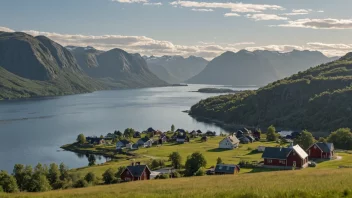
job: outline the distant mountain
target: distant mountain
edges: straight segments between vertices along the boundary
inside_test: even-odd
[[[255,91],[246,91],[241,93],[209,98],[201,101],[192,107],[190,113],[192,116],[205,118],[212,120],[217,120],[227,124],[248,126],[266,128],[271,125],[287,130],[301,130],[305,129],[313,131],[328,132],[341,128],[347,127],[352,128],[352,118],[351,114],[352,108],[352,52],[335,61],[320,65],[298,73],[287,78],[273,82]]]
[[[287,53],[282,53],[270,51],[257,51],[251,52],[244,50],[242,50],[236,53],[232,52],[226,52],[215,58],[208,64],[204,70],[197,75],[187,81],[187,83],[204,84],[217,84],[239,86],[261,86],[282,78],[287,77],[293,74],[307,69],[313,66],[332,61],[337,58],[328,58],[320,52],[312,51],[299,51],[295,50]]]
[[[95,90],[104,89],[105,87],[102,83],[95,81],[84,73],[77,63],[75,59],[67,49],[47,38],[43,36],[34,37],[24,33],[18,32],[12,33],[4,32],[0,32],[0,72],[1,76],[0,87],[0,99],[4,99],[39,96],[60,95],[90,92]]]
[[[77,60],[78,63],[83,70],[91,77],[96,78],[102,80],[106,83],[117,83],[122,85],[126,87],[140,87],[163,86],[168,84],[161,80],[154,74],[150,71],[145,60],[138,54],[131,54],[124,51],[120,49],[114,49],[107,51],[101,51],[97,50],[92,47],[80,47],[68,46],[67,49],[69,49]]]
[[[160,57],[150,56],[151,57],[144,56],[144,58],[147,62],[150,69],[160,78],[165,80],[170,83],[178,83],[183,82],[187,80],[201,72],[205,67],[207,65],[208,61],[203,58],[199,57],[191,56],[187,58],[180,56],[164,56]]]

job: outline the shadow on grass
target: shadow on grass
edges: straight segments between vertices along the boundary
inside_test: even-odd
[[[250,152],[245,155],[252,155],[260,153],[263,153],[258,151],[258,150],[251,150]]]
[[[219,152],[228,151],[229,149],[213,148],[215,149],[210,149],[206,151],[210,152]]]

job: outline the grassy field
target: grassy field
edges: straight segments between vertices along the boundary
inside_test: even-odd
[[[0,198],[98,198],[131,197],[143,197],[147,198],[158,197],[200,197],[204,198],[211,197],[275,197],[279,198],[292,197],[302,198],[307,197],[351,197],[352,191],[350,191],[352,184],[352,169],[333,169],[329,170],[317,169],[311,169],[308,171],[287,171],[265,172],[253,174],[245,174],[222,176],[208,176],[161,180],[155,180],[125,183],[112,185],[98,186],[81,189],[74,189],[41,193],[0,194]]]

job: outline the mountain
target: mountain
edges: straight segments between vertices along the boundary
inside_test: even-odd
[[[268,51],[257,51],[251,52],[244,50],[242,50],[236,53],[232,52],[226,52],[215,58],[208,64],[204,70],[197,75],[187,81],[187,83],[204,84],[217,84],[239,86],[261,86],[304,70],[316,65],[328,62],[335,60],[324,56],[321,52],[311,51],[299,51],[295,50],[287,53],[283,53]]]
[[[165,56],[159,57],[151,56],[149,57],[145,56],[144,58],[147,62],[150,69],[155,72],[158,77],[165,80],[170,83],[180,83],[185,81],[196,75],[202,71],[205,67],[207,65],[208,61],[200,57],[191,56],[187,58],[180,56]],[[166,69],[166,73],[164,69]]]
[[[133,88],[138,87],[142,87],[163,86],[168,84],[161,80],[154,74],[150,71],[145,60],[138,54],[131,54],[124,51],[116,48],[108,51],[101,51],[97,50],[92,47],[80,47],[68,46],[67,49],[69,49],[77,60],[78,63],[83,70],[91,77],[96,78],[102,80],[106,83],[117,83],[125,87]]]
[[[0,32],[0,69],[1,81],[0,88],[0,99],[56,95],[72,94],[89,92],[105,88],[105,86],[89,77],[83,72],[72,55],[67,49],[47,38],[43,36],[34,37],[30,35],[20,32],[11,33],[5,32]]]
[[[206,99],[193,106],[190,111],[190,114],[195,117],[199,117],[220,121],[224,123],[236,125],[242,125],[265,128],[272,124],[277,127],[284,129],[298,130],[305,129],[316,131],[327,132],[344,127],[352,128],[352,52],[338,60],[309,69],[305,71],[277,81],[255,91],[248,91],[238,94],[220,96]]]

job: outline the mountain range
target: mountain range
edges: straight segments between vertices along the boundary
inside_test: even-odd
[[[269,84],[255,91],[246,91],[242,93],[209,98],[198,103],[191,108],[190,114],[195,117],[200,117],[220,121],[224,123],[235,125],[243,125],[253,127],[265,128],[271,125],[287,130],[301,130],[306,129],[315,132],[329,132],[339,128],[352,127],[352,60],[352,52],[335,61],[317,66],[288,77]]]
[[[316,65],[336,60],[338,58],[328,58],[320,52],[314,51],[301,51],[295,50],[291,52],[284,53],[269,51],[255,51],[253,52],[242,50],[236,53],[232,52],[226,52],[210,61],[204,70],[190,79],[186,81],[187,83],[202,84],[216,84],[238,86],[262,86],[279,79],[287,77],[293,74],[307,69]]]
[[[94,53],[84,53],[86,57],[78,57],[76,53],[72,54],[71,51],[46,37],[42,36],[34,37],[25,33],[19,32],[10,33],[8,32],[0,32],[0,99],[6,99],[73,94],[91,92],[96,90],[122,88],[146,87],[151,86],[163,86],[168,84],[157,77],[149,70],[145,61],[139,54],[131,54],[119,49],[114,49],[107,52],[96,51],[92,48],[87,48],[89,52],[94,51]]]
[[[199,57],[191,56],[187,58],[180,56],[165,56],[159,57],[151,56],[149,57],[144,55],[144,59],[147,61],[149,69],[161,79],[171,84],[184,82],[199,73],[205,68],[208,63],[208,61],[203,58]]]

